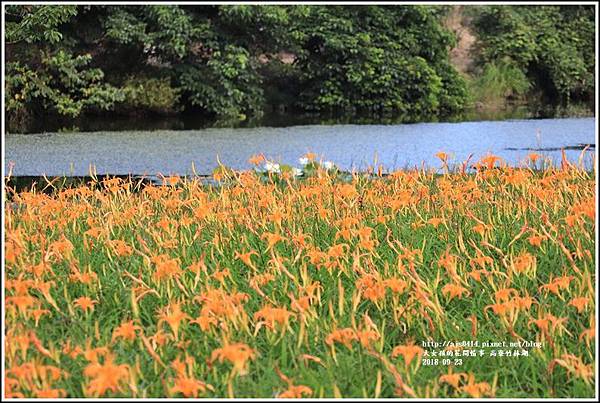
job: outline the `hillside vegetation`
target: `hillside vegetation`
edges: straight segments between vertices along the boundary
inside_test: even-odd
[[[476,101],[534,95],[547,102],[564,104],[592,100],[594,89],[594,10],[592,6],[504,6],[464,7],[462,11],[476,40],[466,56],[474,61],[473,70],[465,76],[454,67],[449,53],[458,46],[457,37],[443,22],[454,9],[447,6],[207,6],[15,5],[6,7],[6,113],[9,131],[22,131],[39,119],[69,120],[85,114],[177,114],[190,111],[209,120],[244,120],[272,110],[295,110],[314,113],[371,114],[377,116],[396,114],[408,121],[457,113]]]

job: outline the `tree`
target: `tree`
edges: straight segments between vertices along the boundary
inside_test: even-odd
[[[89,113],[143,113],[162,114],[192,111],[210,119],[259,117],[271,103],[318,112],[333,110],[360,111],[377,114],[399,113],[410,120],[423,116],[448,113],[463,108],[467,96],[464,82],[449,63],[448,51],[455,38],[439,23],[444,8],[431,6],[265,6],[243,5],[208,6],[168,5],[114,5],[45,6],[10,6],[7,24],[7,48],[6,103],[10,130],[38,117],[59,116],[74,118]]]
[[[73,6],[7,6],[6,36],[7,56],[5,91],[5,103],[9,130],[26,126],[34,119],[35,115],[48,112],[70,117],[76,117],[85,109],[110,109],[116,102],[124,100],[122,94],[115,88],[103,82],[104,72],[97,68],[90,68],[91,55],[87,54],[74,55],[62,47],[64,37],[59,29],[77,14],[77,8]]]
[[[531,80],[533,91],[540,92],[547,100],[565,103],[581,100],[592,99],[595,86],[594,79],[595,57],[594,51],[595,27],[594,7],[589,5],[566,5],[562,6],[486,6],[481,8],[477,14],[474,23],[479,38],[480,64],[496,63],[501,60],[509,60]]]
[[[436,114],[441,112],[461,109],[464,103],[466,92],[464,83],[448,62],[448,51],[453,41],[451,34],[443,30],[432,9],[428,7],[366,6],[334,7],[319,7],[308,7],[305,19],[298,18],[294,34],[295,38],[300,44],[298,63],[301,84],[300,105],[307,109],[321,110],[335,108],[381,112],[400,112],[411,118],[425,114]]]

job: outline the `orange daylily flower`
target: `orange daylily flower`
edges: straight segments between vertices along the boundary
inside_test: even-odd
[[[563,276],[555,278],[548,283],[541,286],[539,288],[540,291],[545,290],[549,291],[557,295],[560,295],[560,289],[568,289],[569,285],[573,278],[573,276]]]
[[[84,375],[89,378],[92,378],[88,385],[86,386],[85,391],[88,396],[101,397],[109,390],[114,393],[123,391],[123,384],[128,380],[130,369],[128,365],[124,364],[119,365],[114,363],[114,358],[112,354],[106,355],[102,364],[97,361],[91,362],[84,370]]]
[[[586,297],[576,297],[571,300],[568,305],[575,307],[579,313],[581,313],[585,310],[589,303],[590,299]]]
[[[442,223],[444,222],[444,220],[440,218],[436,217],[430,218],[432,219],[427,220],[428,223],[432,225],[436,228]]]
[[[533,246],[539,247],[546,238],[545,236],[533,235],[528,238],[528,242]]]
[[[508,311],[512,305],[507,303],[495,303],[497,304],[492,304],[487,306],[484,308],[484,312],[487,312],[490,308],[496,315],[500,316],[504,316]]]
[[[328,255],[332,258],[340,258],[346,255],[346,253],[348,249],[348,245],[344,244],[337,244],[335,245],[334,245],[329,248]]]
[[[311,388],[303,385],[290,385],[287,390],[281,393],[276,397],[281,398],[289,398],[293,399],[302,398],[306,395],[310,396],[313,392]]]
[[[393,293],[403,293],[408,286],[408,284],[406,281],[396,278],[391,278],[383,281],[384,285],[390,289]]]
[[[569,375],[582,379],[585,383],[589,384],[593,381],[595,372],[593,363],[588,365],[584,364],[581,358],[578,357],[571,354],[563,354],[560,358],[556,358],[551,361],[548,367],[548,372],[552,373],[557,364],[558,365],[566,369]]]
[[[17,308],[21,313],[25,313],[28,309],[28,308],[32,306],[36,303],[37,299],[29,295],[22,295],[16,296],[5,297],[6,302],[7,306],[13,305],[17,307]]]
[[[461,380],[468,378],[467,374],[465,373],[453,373],[452,371],[452,367],[450,367],[448,373],[444,374],[439,377],[439,382],[442,383],[446,383],[450,385],[455,389],[458,390],[459,388],[459,384]]]
[[[246,253],[241,254],[243,253],[236,252],[235,255],[236,259],[240,259],[245,264],[250,267],[254,269],[256,269],[254,265],[251,260],[251,256],[253,255],[257,255],[258,257],[258,253],[255,251],[251,251]]]
[[[377,302],[385,297],[385,284],[382,282],[376,282],[371,285],[366,287],[363,292],[364,297],[368,299],[373,302]]]
[[[190,320],[190,324],[194,323],[200,326],[201,330],[203,331],[207,331],[213,326],[217,324],[217,320],[216,318],[204,315],[200,315],[200,316],[193,320]]]
[[[537,259],[535,256],[528,253],[522,253],[515,258],[512,266],[517,273],[522,273],[527,272],[531,270],[536,267]]]
[[[435,154],[437,158],[438,158],[444,163],[446,163],[448,159],[448,154],[444,152],[440,151]]]
[[[73,281],[79,282],[83,284],[88,284],[88,285],[95,281],[97,281],[98,277],[96,273],[90,271],[82,273],[76,268],[78,267],[72,267],[71,272],[69,278]]]
[[[185,376],[178,376],[175,380],[174,386],[173,386],[168,390],[172,394],[181,393],[185,397],[192,397],[196,398],[200,394],[205,392],[207,388],[205,383],[194,378],[189,377]]]
[[[113,342],[116,338],[122,338],[125,340],[131,341],[135,340],[136,336],[136,331],[141,330],[140,326],[134,324],[133,320],[123,323],[117,328],[113,332],[112,338]]]
[[[340,197],[347,199],[354,197],[355,197],[359,194],[358,193],[354,185],[350,184],[342,184],[336,189]]]
[[[276,323],[282,326],[287,325],[290,318],[296,316],[291,312],[283,308],[276,308],[268,306],[267,305],[254,314],[254,319],[257,320],[262,319],[265,324],[270,328],[274,328]]]
[[[94,310],[94,304],[95,306],[98,302],[97,300],[93,300],[88,297],[84,296],[74,300],[74,305],[80,308],[85,312]]]
[[[490,154],[481,158],[481,163],[483,163],[486,167],[486,168],[490,169],[494,168],[495,164],[503,159],[500,158],[500,157]]]
[[[586,329],[580,334],[580,335],[578,339],[580,341],[585,338],[588,348],[591,344],[591,340],[595,338],[595,327],[590,327],[592,328]]]
[[[181,303],[177,302],[174,302],[165,307],[162,308],[159,313],[159,318],[158,325],[164,322],[168,323],[173,333],[175,340],[178,340],[179,332],[179,328],[182,322],[186,319],[190,319],[189,315],[181,310]]]
[[[68,257],[72,256],[72,252],[74,248],[73,244],[63,235],[62,239],[52,242],[49,246],[49,252],[60,260],[62,260]]]
[[[323,263],[327,258],[327,254],[317,249],[312,249],[308,251],[307,250],[307,255],[309,258],[311,264],[315,265],[319,265]]]
[[[540,316],[538,319],[531,319],[528,324],[529,326],[533,323],[541,330],[547,334],[550,330],[554,331],[558,328],[559,332],[564,328],[564,324],[567,320],[567,317],[560,318],[555,316],[551,314],[547,314],[543,317]]]
[[[471,267],[479,266],[483,269],[488,265],[492,265],[494,261],[491,257],[482,255],[477,256],[479,257],[473,258],[470,260]]]
[[[190,356],[186,356],[185,362],[183,362],[178,358],[172,362],[171,366],[176,371],[176,376],[173,386],[169,388],[169,394],[175,394],[180,393],[186,397],[198,397],[199,394],[204,393],[207,389],[214,390],[212,386],[197,379],[193,376],[193,369],[196,361]]]
[[[449,301],[456,297],[456,298],[460,299],[465,295],[469,295],[470,293],[467,289],[457,284],[446,284],[442,289],[442,294],[447,295],[449,299]]]
[[[153,277],[158,281],[167,280],[181,276],[183,272],[180,266],[178,259],[169,259],[166,255],[162,255],[155,260],[156,268]]]
[[[332,346],[336,342],[340,343],[344,345],[351,350],[352,347],[351,342],[358,339],[357,335],[354,329],[348,328],[342,329],[337,329],[331,332],[326,338],[326,344]]]
[[[424,349],[418,345],[412,344],[405,345],[400,345],[393,348],[391,357],[394,358],[400,355],[402,356],[405,364],[406,370],[407,370],[414,358],[417,357],[417,366],[419,366],[421,358],[424,353]]]
[[[480,398],[487,395],[489,396],[491,393],[491,389],[490,385],[486,382],[482,382],[476,383],[474,374],[470,373],[468,376],[467,384],[462,387],[461,390],[466,393],[471,397],[476,398]]]
[[[250,157],[249,162],[250,163],[254,165],[258,165],[265,161],[265,156],[262,154],[258,154],[260,155],[254,155]]]
[[[513,301],[518,308],[521,309],[529,310],[534,303],[537,304],[537,303],[534,298],[533,298],[528,295],[526,295],[522,297],[517,297],[513,298]]]
[[[278,242],[283,241],[286,239],[280,235],[276,233],[264,233],[261,237],[261,239],[267,239],[267,243],[268,245],[265,251],[266,252],[268,251],[275,246]]]
[[[356,335],[358,340],[363,347],[364,348],[370,348],[372,342],[377,340],[381,337],[380,336],[378,332],[374,330],[359,330],[361,331],[356,331]]]
[[[34,309],[36,310],[32,310],[31,312],[34,318],[36,328],[38,326],[39,322],[39,320],[43,315],[50,314],[50,311],[46,309]]]
[[[536,162],[540,157],[541,159],[541,155],[531,152],[533,153],[529,153],[527,157],[532,163],[536,163]]]
[[[485,233],[489,228],[489,226],[481,223],[479,223],[472,227],[473,231],[474,231],[483,236]]]
[[[120,240],[108,240],[107,243],[116,255],[122,257],[126,256],[130,256],[133,252],[133,248],[124,241]]]
[[[361,291],[363,296],[371,301],[376,303],[385,297],[387,283],[376,278],[372,275],[367,275],[360,278],[356,281],[356,288]],[[394,282],[393,286],[403,286],[401,284]]]
[[[314,161],[316,159],[317,155],[315,153],[309,152],[305,154],[304,153],[303,157],[308,159],[310,161]]]
[[[231,278],[231,274],[229,269],[227,268],[224,269],[219,271],[217,271],[211,275],[213,276],[212,277],[216,279],[218,281],[222,283],[224,282],[227,277]]]
[[[517,294],[517,290],[513,288],[505,288],[497,291],[496,291],[494,295],[497,302],[504,302],[509,300],[511,296],[512,295]]]
[[[247,372],[247,364],[249,360],[253,360],[256,356],[256,351],[251,348],[247,345],[242,343],[236,343],[232,344],[226,344],[222,347],[217,349],[212,352],[210,360],[212,362],[218,359],[221,363],[226,360],[230,362],[234,365],[234,369],[238,374],[242,375]]]
[[[345,228],[338,231],[335,236],[335,239],[342,238],[348,241],[349,240],[352,238],[352,231],[349,229]]]

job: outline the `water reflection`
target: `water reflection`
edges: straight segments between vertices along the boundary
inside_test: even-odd
[[[35,122],[31,133],[50,132],[73,132],[122,131],[189,130],[196,130],[210,128],[245,128],[268,127],[282,127],[306,125],[375,124],[391,125],[398,124],[432,122],[446,122],[493,121],[515,119],[535,119],[556,117],[553,109],[538,107],[531,105],[510,105],[505,107],[484,109],[471,108],[456,114],[445,116],[424,116],[420,119],[407,120],[403,115],[371,115],[330,113],[312,114],[299,111],[275,112],[265,113],[262,117],[242,120],[232,119],[211,120],[204,116],[198,114],[190,113],[174,116],[151,115],[138,116],[106,115],[92,115],[82,116],[69,124],[53,119],[40,119]]]

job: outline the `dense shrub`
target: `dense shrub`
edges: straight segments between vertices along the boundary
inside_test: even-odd
[[[132,111],[148,111],[160,114],[170,114],[178,111],[179,107],[179,90],[172,87],[169,78],[154,78],[130,77],[124,84],[122,89],[125,96],[122,108]]]
[[[42,54],[39,66],[35,69],[19,62],[8,63],[6,67],[5,98],[6,112],[9,123],[9,129],[27,123],[33,110],[40,108],[47,112],[74,118],[81,114],[85,110],[107,110],[125,98],[123,92],[112,86],[103,82],[104,74],[100,69],[87,67],[92,57],[88,54],[75,56],[61,50],[52,55]]]
[[[295,107],[305,111],[326,112],[365,112],[379,116],[397,114],[406,120],[445,115],[464,109],[469,95],[465,81],[450,63],[449,52],[457,39],[440,23],[450,8],[443,6],[337,6],[301,5],[287,6],[87,5],[83,6],[13,5],[6,9],[6,110],[10,127],[24,126],[29,121],[54,115],[75,118],[87,112],[112,110],[121,113],[171,113],[188,110],[209,118],[233,121],[260,116],[266,109]],[[542,93],[547,99],[559,99],[567,104],[572,100],[592,99],[594,89],[594,9],[589,6],[483,6],[475,12],[474,24],[479,40],[480,78],[469,87],[484,97],[521,96],[525,91]]]
[[[398,112],[409,117],[426,114],[437,114],[460,109],[465,99],[464,83],[448,63],[448,50],[455,39],[440,26],[440,7],[264,6],[107,6],[11,6],[8,22],[10,40],[7,101],[11,119],[17,119],[17,111],[44,115],[52,111],[75,117],[88,110],[111,108],[121,113],[146,112],[168,113],[184,109],[193,109],[209,117],[245,118],[261,115],[269,103],[317,111],[340,109],[374,112]],[[45,86],[23,98],[11,96],[34,77],[48,77],[49,63],[39,60],[43,53],[60,72],[72,78],[68,85],[42,79]],[[294,62],[282,63],[281,54],[291,55]],[[73,74],[82,76],[76,81]]]
[[[531,88],[531,83],[522,70],[509,58],[490,62],[484,65],[481,73],[473,79],[470,84],[470,93],[475,100],[490,105],[501,103],[506,100],[517,99],[523,96]]]
[[[396,111],[412,117],[424,114],[436,114],[444,110],[457,110],[463,106],[465,96],[463,79],[457,74],[447,73],[454,70],[448,63],[448,52],[455,38],[442,28],[431,7],[360,7],[311,7],[296,28],[295,35],[300,44],[298,59],[301,81],[300,105],[307,109],[320,110],[334,108],[376,111]]]
[[[479,41],[481,63],[496,62],[508,57],[514,62],[514,66],[522,71],[532,84],[532,89],[541,93],[547,100],[567,103],[573,100],[584,100],[592,98],[595,86],[594,80],[595,58],[595,18],[593,5],[565,5],[561,6],[483,6],[476,15],[474,22]]]

